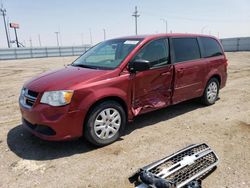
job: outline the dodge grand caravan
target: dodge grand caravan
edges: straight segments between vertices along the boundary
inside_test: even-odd
[[[187,100],[200,97],[205,105],[213,105],[218,98],[219,90],[225,86],[227,77],[227,61],[220,42],[212,36],[185,34],[159,34],[154,35],[126,37],[104,41],[91,48],[72,63],[64,68],[38,76],[24,84],[19,101],[23,125],[36,136],[46,140],[65,140],[83,136],[92,143],[99,146],[110,144],[120,137],[128,121],[132,121],[134,117],[139,115]]]

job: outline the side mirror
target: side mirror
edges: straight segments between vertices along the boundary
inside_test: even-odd
[[[150,69],[150,62],[147,60],[141,59],[137,59],[139,60],[135,60],[129,63],[129,71],[135,73],[133,72],[137,72],[138,70],[138,72],[148,70]]]

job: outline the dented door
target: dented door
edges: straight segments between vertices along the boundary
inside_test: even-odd
[[[158,39],[147,44],[135,57],[149,61],[151,65],[151,69],[144,71],[136,73],[134,77],[133,86],[133,91],[132,110],[135,116],[136,115],[157,109],[164,107],[170,104],[171,100],[173,72],[173,65],[170,64],[169,60],[169,56],[168,39]]]
[[[174,66],[170,65],[169,66],[158,69],[151,70],[145,71],[138,73],[135,77],[134,88],[135,86],[134,91],[133,110],[135,115],[153,110],[164,107],[170,104],[172,90],[171,89],[173,74],[173,67]]]

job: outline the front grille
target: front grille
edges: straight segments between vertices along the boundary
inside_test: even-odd
[[[155,173],[153,174],[158,174],[158,173],[163,170],[161,169],[167,168],[174,165],[175,164],[181,161],[185,156],[189,156],[193,155],[193,154],[203,150],[209,147],[205,144],[201,144],[203,145],[198,145],[198,146],[184,151],[175,155],[171,158],[167,160],[163,163],[158,166],[155,166],[157,167],[151,169],[150,172]]]
[[[27,90],[27,94],[30,96],[37,98],[38,94],[39,93],[31,90]]]
[[[213,153],[210,153],[206,155],[205,156],[200,158],[196,160],[194,164],[190,165],[187,166],[183,168],[179,171],[177,171],[174,173],[164,178],[174,182],[178,185],[192,177],[196,174],[200,172],[216,162],[216,158]]]
[[[20,103],[25,107],[27,108],[31,108],[34,104],[36,101],[37,97],[39,93],[28,89],[24,88],[21,93],[20,99]]]
[[[201,179],[203,177],[217,165],[218,159],[215,153],[210,149],[208,145],[204,144],[198,145],[193,145],[176,153],[157,162],[147,166],[144,170],[148,172],[154,176],[164,179],[169,182],[172,182],[177,187],[181,187],[193,180]]]

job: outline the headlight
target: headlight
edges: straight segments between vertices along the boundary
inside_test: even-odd
[[[23,96],[25,94],[26,90],[26,88],[22,88],[21,92],[21,96]]]
[[[26,88],[22,88],[19,99],[19,102],[22,104],[24,104],[24,96],[26,92]]]
[[[54,91],[44,92],[43,96],[42,97],[40,102],[46,104],[48,104],[52,106],[61,106],[66,105],[70,103],[73,95],[73,91],[71,90],[62,90],[60,91]]]

